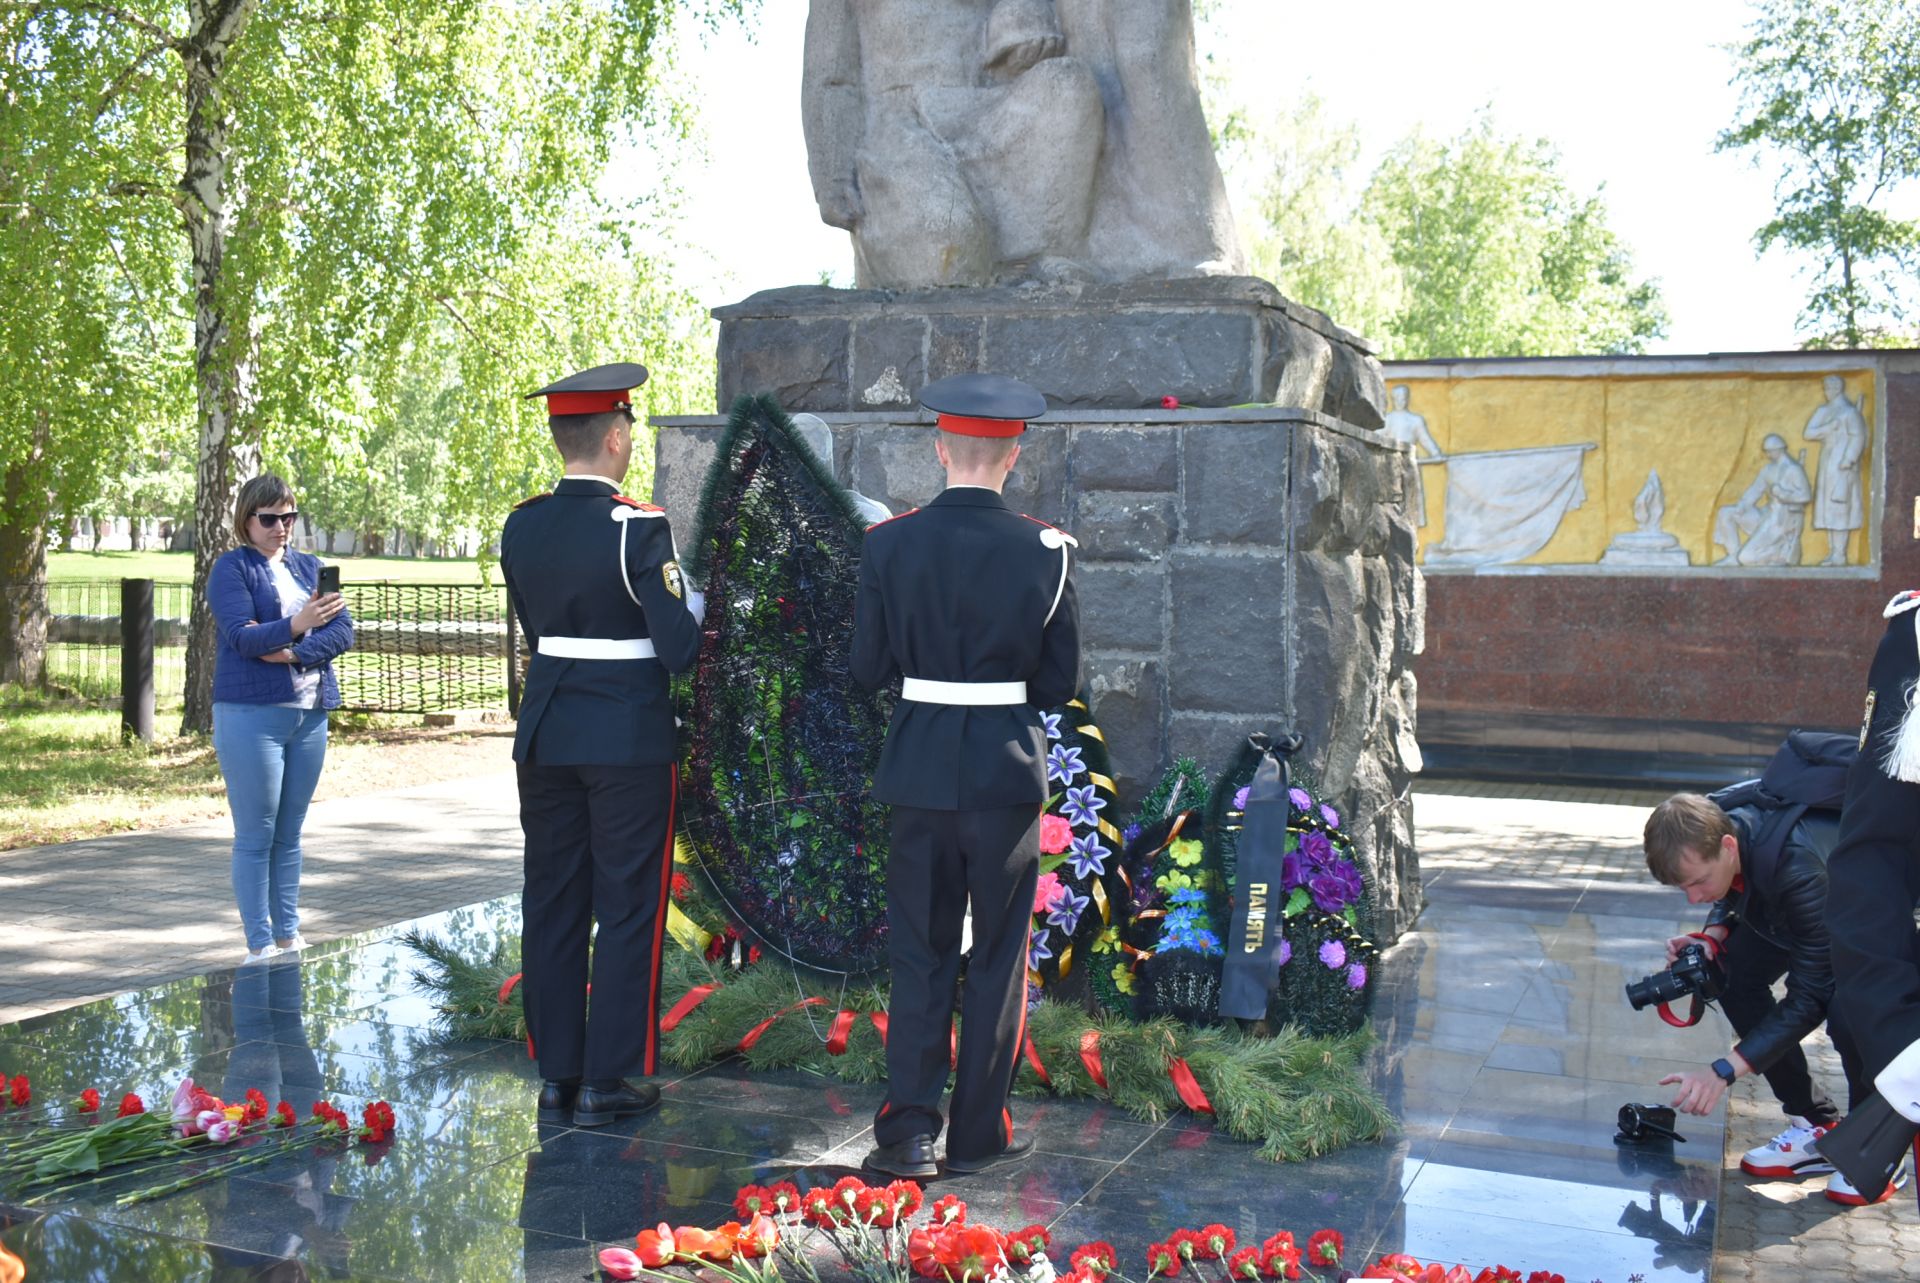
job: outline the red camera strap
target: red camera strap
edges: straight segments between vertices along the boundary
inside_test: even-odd
[[[1704,1016],[1705,1004],[1698,995],[1691,995],[1690,1000],[1690,1012],[1687,1018],[1676,1017],[1668,1003],[1658,1003],[1657,1012],[1661,1019],[1673,1027],[1687,1028],[1697,1024]],[[1717,939],[1703,932],[1692,932],[1687,934],[1687,938],[1701,940],[1707,947],[1709,956],[1717,962],[1722,952],[1722,945]]]

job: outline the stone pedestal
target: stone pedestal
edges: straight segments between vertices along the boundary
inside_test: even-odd
[[[1213,407],[1271,403],[1317,410],[1365,430],[1382,427],[1386,388],[1371,345],[1313,310],[1288,301],[1271,284],[1253,277],[1213,277],[1103,285],[1064,284],[901,291],[793,287],[762,292],[712,312],[720,322],[718,409],[724,412],[740,392],[770,393],[790,412],[865,412],[912,408],[921,385],[952,374],[985,370],[1021,379],[1041,390],[1056,407],[1136,410],[1174,396],[1182,406]]]
[[[1313,410],[1268,408],[1176,411],[1065,409],[1031,426],[1007,493],[1013,507],[1072,530],[1080,544],[1076,575],[1094,711],[1108,741],[1127,812],[1176,755],[1217,771],[1249,731],[1294,729],[1306,737],[1304,765],[1343,814],[1377,880],[1381,942],[1395,939],[1422,903],[1407,787],[1418,766],[1411,662],[1421,645],[1423,604],[1406,501],[1413,476],[1406,449]],[[853,413],[803,399],[833,426],[836,473],[844,483],[901,511],[928,502],[944,485],[925,420],[911,408]],[[698,493],[725,421],[717,417],[658,418],[655,495],[680,531],[691,531]],[[842,359],[858,363],[862,320],[842,328]],[[728,363],[723,342],[723,386],[768,389]],[[953,369],[922,365],[898,373],[905,388]]]
[[[1601,566],[1684,568],[1690,564],[1689,555],[1676,536],[1660,531],[1636,531],[1618,534],[1611,541],[1600,560]]]

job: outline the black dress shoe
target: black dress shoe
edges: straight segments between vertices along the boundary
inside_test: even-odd
[[[958,1159],[949,1154],[946,1165],[947,1173],[959,1175],[973,1174],[1028,1157],[1033,1152],[1034,1142],[1030,1136],[1013,1140],[998,1154],[972,1159]]]
[[[543,1082],[538,1099],[538,1122],[551,1124],[564,1124],[569,1121],[579,1087],[579,1080],[550,1080]]]
[[[869,1152],[862,1163],[866,1169],[902,1179],[925,1179],[938,1175],[938,1168],[934,1155],[934,1144],[932,1135],[920,1134],[895,1144],[878,1146]]]
[[[644,1113],[656,1107],[660,1101],[660,1090],[650,1084],[634,1085],[622,1081],[616,1089],[602,1090],[584,1086],[579,1088],[574,1104],[573,1121],[577,1127],[602,1126],[619,1118]]]

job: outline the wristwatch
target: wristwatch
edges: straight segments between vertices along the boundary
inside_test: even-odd
[[[1714,1060],[1709,1068],[1729,1086],[1734,1085],[1736,1078],[1736,1073],[1730,1062],[1724,1058]]]

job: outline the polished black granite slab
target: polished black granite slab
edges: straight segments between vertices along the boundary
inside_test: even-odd
[[[85,1087],[163,1097],[184,1073],[231,1099],[253,1086],[304,1111],[322,1096],[350,1108],[385,1097],[398,1115],[397,1139],[382,1154],[301,1152],[153,1202],[118,1208],[114,1181],[43,1201],[0,1201],[0,1243],[27,1262],[30,1283],[89,1279],[588,1280],[599,1249],[660,1221],[713,1224],[730,1218],[733,1192],[748,1181],[830,1182],[858,1167],[883,1090],[794,1072],[755,1073],[734,1061],[663,1077],[664,1103],[653,1115],[590,1131],[535,1122],[535,1071],[519,1043],[449,1043],[433,1033],[433,1001],[415,981],[399,925],[309,951],[300,961],[203,975],[0,1028],[0,1070],[32,1074],[36,1102],[28,1117],[59,1113]],[[1103,1103],[1018,1099],[1015,1126],[1038,1140],[1036,1157],[1010,1170],[937,1183],[1001,1228],[1047,1223],[1066,1249],[1092,1238],[1113,1242],[1136,1277],[1145,1245],[1179,1227],[1224,1222],[1247,1244],[1278,1230],[1340,1229],[1355,1271],[1387,1251],[1478,1267],[1498,1263],[1614,1283],[1704,1280],[1709,1270],[1724,1118],[1684,1120],[1686,1143],[1661,1156],[1622,1151],[1610,1141],[1619,1104],[1662,1099],[1658,1077],[1720,1055],[1725,1035],[1712,1025],[1678,1031],[1625,1007],[1620,985],[1650,970],[1687,910],[1678,895],[1602,881],[1523,885],[1453,871],[1433,882],[1429,911],[1379,966],[1371,1072],[1402,1125],[1394,1137],[1307,1163],[1275,1166],[1193,1114],[1145,1123]],[[517,905],[504,900],[438,914],[417,924],[476,951],[518,928]],[[0,1128],[22,1126],[22,1111],[6,1112]]]

